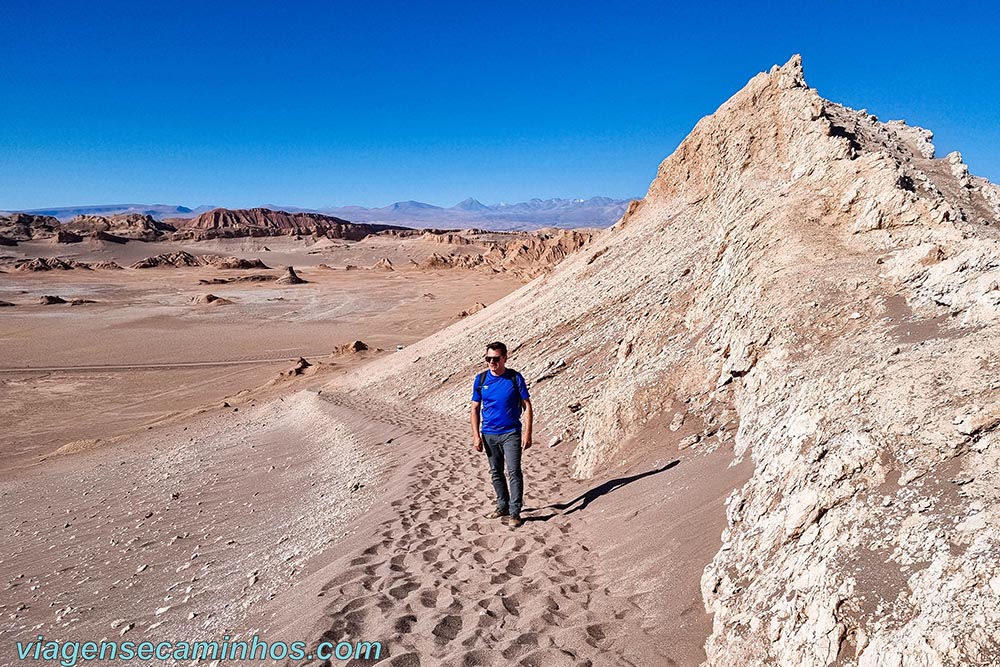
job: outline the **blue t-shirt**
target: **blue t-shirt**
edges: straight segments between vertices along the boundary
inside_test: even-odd
[[[479,382],[480,374],[474,378],[472,401],[481,403],[481,432],[489,434],[503,434],[521,431],[521,401],[530,399],[526,384],[520,373],[508,368],[501,377],[494,375],[489,371],[485,371],[485,378],[480,389]]]

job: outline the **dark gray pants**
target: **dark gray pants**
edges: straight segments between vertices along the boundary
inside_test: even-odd
[[[482,434],[484,450],[488,458],[491,478],[496,494],[498,510],[513,515],[519,515],[522,509],[523,493],[523,480],[521,466],[521,436],[520,431],[506,434]],[[506,463],[507,473],[506,479],[503,472]]]

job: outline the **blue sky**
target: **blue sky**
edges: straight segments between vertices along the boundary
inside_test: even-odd
[[[694,126],[757,73],[802,52],[807,80],[822,96],[887,118],[902,118],[935,131],[938,155],[960,149],[973,172],[1000,181],[1000,11],[993,4],[910,3],[725,3],[705,1],[673,6],[663,2],[345,3],[35,2],[4,0],[0,28],[0,210],[122,202],[196,205],[382,205],[409,198],[447,206],[471,195],[487,203],[542,197],[638,196],[644,193],[660,162]]]

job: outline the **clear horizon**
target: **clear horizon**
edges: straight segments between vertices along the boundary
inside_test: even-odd
[[[201,203],[194,205],[181,202],[92,202],[94,203],[72,204],[65,206],[47,206],[28,208],[7,209],[0,207],[0,211],[24,211],[31,212],[36,211],[55,210],[65,208],[84,208],[106,206],[180,206],[193,210],[206,207],[215,208],[262,208],[279,209],[300,208],[320,210],[339,208],[349,206],[356,206],[356,204],[340,204],[312,207],[305,207],[294,204],[267,202],[251,206],[239,207],[230,207],[208,203]],[[585,201],[602,195],[595,195],[591,197],[534,197],[518,201],[507,201],[485,202],[475,197],[467,197],[449,204],[442,204],[420,200],[397,200],[373,206],[364,206],[369,209],[383,208],[396,204],[411,201],[446,209],[452,208],[471,198],[487,206],[492,207],[502,204],[517,204],[535,200],[544,201],[558,199],[574,201]],[[636,195],[632,197],[610,198],[620,201],[640,198],[645,195]]]
[[[755,75],[801,52],[807,82],[827,99],[871,112],[884,120],[899,118],[934,131],[938,157],[958,149],[974,174],[1000,181],[1000,86],[991,76],[1000,64],[1000,50],[993,36],[1000,10],[990,3],[962,12],[930,2],[911,3],[905,12],[889,6],[853,3],[837,7],[852,22],[830,20],[829,8],[782,2],[762,9],[719,1],[666,9],[658,3],[575,3],[572,9],[518,2],[495,8],[445,2],[421,7],[380,3],[357,6],[321,3],[294,6],[174,3],[167,5],[65,2],[55,8],[16,0],[6,3],[0,38],[0,211],[127,203],[244,208],[268,204],[287,207],[383,206],[408,199],[448,207],[470,196],[486,203],[599,196],[626,199],[644,194],[658,167],[700,118],[711,113]],[[932,48],[930,40],[957,35],[953,48]]]

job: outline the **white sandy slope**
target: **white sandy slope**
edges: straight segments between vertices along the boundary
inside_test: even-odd
[[[40,634],[51,640],[97,641],[106,638],[140,641],[218,640],[225,634],[244,635],[247,613],[288,590],[314,555],[349,536],[350,522],[373,504],[378,479],[386,473],[386,460],[368,447],[311,392],[295,392],[274,400],[214,411],[198,419],[177,422],[127,438],[127,442],[79,443],[28,472],[0,477],[4,532],[8,537],[2,558],[3,586],[0,665],[17,665],[14,641],[30,641]]]

